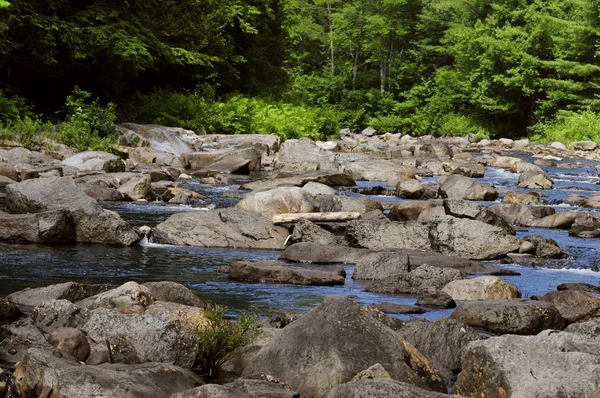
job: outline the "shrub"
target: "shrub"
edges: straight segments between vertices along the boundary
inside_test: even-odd
[[[32,118],[34,116],[30,106],[29,106],[24,98],[17,96],[7,97],[1,89],[0,92],[0,125],[7,125],[23,119],[26,117]]]
[[[204,376],[211,378],[217,377],[220,371],[222,366],[234,353],[239,351],[251,341],[251,334],[255,329],[256,315],[245,312],[241,314],[239,318],[234,321],[225,319],[226,307],[215,304],[208,304],[204,309],[205,315],[209,321],[209,325],[197,330],[198,341],[196,357],[194,369]]]
[[[576,141],[590,140],[600,143],[600,115],[590,110],[586,110],[581,112],[574,112],[560,111],[554,120],[547,122],[537,124],[530,129],[534,134],[530,139],[544,143],[559,141],[566,144]]]

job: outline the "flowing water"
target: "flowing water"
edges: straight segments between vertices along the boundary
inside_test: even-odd
[[[69,281],[116,285],[132,280],[140,282],[170,280],[182,283],[192,289],[203,299],[226,304],[234,314],[254,307],[263,315],[304,312],[315,306],[327,295],[351,296],[360,304],[373,304],[385,302],[400,304],[415,304],[415,298],[363,292],[367,282],[351,280],[353,267],[348,265],[314,266],[290,264],[294,267],[310,267],[334,270],[342,267],[348,272],[344,286],[323,287],[235,282],[217,270],[233,260],[277,259],[280,254],[276,251],[195,248],[144,243],[140,248],[115,248],[97,245],[79,245],[57,246],[0,244],[0,296],[25,288]],[[502,278],[520,288],[525,297],[542,294],[556,289],[557,284],[568,282],[584,282],[600,285],[600,240],[569,237],[566,230],[532,229],[526,232],[519,232],[519,236],[536,233],[556,240],[571,257],[560,262],[553,261],[538,267],[498,264],[492,265],[519,271],[522,276],[507,276]],[[242,193],[237,186],[212,186],[191,182],[187,187],[203,194],[208,198],[193,206],[165,204],[161,202],[141,203],[114,203],[105,205],[134,225],[156,225],[173,214],[180,212],[202,211],[234,205]],[[549,175],[556,180],[556,190],[546,192],[548,201],[559,211],[579,209],[559,203],[571,193],[579,193],[587,197],[592,194],[600,179],[589,163],[575,169],[546,168]],[[504,170],[488,168],[482,181],[503,189],[516,190],[517,176]],[[433,319],[448,315],[452,310],[438,310],[415,316]],[[376,199],[400,202],[399,198],[378,196]],[[387,185],[385,183],[365,182],[359,186]],[[526,155],[522,155],[526,160],[533,161]],[[409,316],[397,316],[404,319]]]

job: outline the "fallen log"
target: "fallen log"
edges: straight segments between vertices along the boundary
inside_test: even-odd
[[[358,218],[362,215],[358,212],[319,212],[317,213],[286,213],[273,216],[272,219],[273,223],[277,224],[284,223],[291,223],[306,220],[316,222],[336,222],[353,220]]]

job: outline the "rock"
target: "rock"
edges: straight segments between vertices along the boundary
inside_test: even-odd
[[[151,187],[151,179],[149,175],[139,175],[139,176],[132,178],[117,189],[122,194],[125,199],[130,200],[138,200],[142,199],[150,201],[154,199],[154,194]]]
[[[100,186],[98,185],[90,185],[82,184],[81,187],[87,195],[98,201],[120,201],[124,200],[124,196],[118,189]]]
[[[572,145],[574,149],[578,150],[589,151],[593,151],[597,149],[598,148],[598,144],[596,142],[592,141],[577,141],[570,144]]]
[[[563,330],[565,322],[559,312],[551,303],[536,301],[511,299],[513,300],[496,300],[468,301],[459,303],[450,317],[471,326],[484,329],[501,334],[514,334],[527,335],[536,334],[547,329]]]
[[[600,343],[596,340],[590,340],[572,333],[545,331],[536,336],[516,336],[508,335],[470,343],[464,351],[462,361],[462,371],[453,390],[456,394],[472,397],[498,397],[503,396],[517,398],[593,397],[598,392],[600,385],[597,376],[600,372]]]
[[[451,175],[459,175],[471,178],[479,178],[484,177],[485,169],[483,165],[477,163],[471,162],[444,162],[444,169],[448,171]]]
[[[423,314],[429,311],[418,307],[408,305],[388,303],[380,303],[382,304],[377,304],[370,307],[387,314]]]
[[[8,378],[4,371],[0,369],[0,397],[4,398],[6,393],[8,389]]]
[[[339,285],[344,284],[345,278],[334,272],[304,269],[291,268],[285,263],[274,261],[263,260],[251,263],[250,262],[238,261],[232,263],[226,268],[230,279],[250,281],[257,281],[263,283],[282,283],[304,285],[316,285],[320,286]]]
[[[314,196],[319,195],[335,195],[336,191],[332,188],[327,185],[321,183],[310,181],[303,186],[302,189]]]
[[[543,190],[553,189],[554,183],[544,172],[534,171],[527,171],[520,174],[518,180],[517,186],[520,188],[529,189],[545,189]]]
[[[0,162],[0,177],[4,177],[12,182],[16,182],[20,181],[20,177],[19,174],[12,165],[2,162]]]
[[[306,138],[294,140],[287,140],[281,144],[278,161],[278,168],[283,171],[301,172],[321,170],[338,170],[337,162],[335,162],[335,155],[331,152],[320,149],[315,142]]]
[[[578,215],[578,212],[562,212],[549,215],[540,219],[533,220],[529,223],[531,227],[553,228],[566,229],[570,229],[574,223]]]
[[[501,201],[504,203],[512,203],[531,204],[535,205],[536,204],[540,204],[541,202],[539,195],[535,192],[521,193],[517,193],[512,191],[508,191]]]
[[[85,361],[90,352],[90,345],[85,335],[81,330],[73,328],[63,328],[56,328],[48,337],[48,342],[60,350],[74,357],[79,361]]]
[[[337,244],[344,245],[343,239],[339,238],[332,233],[312,222],[307,220],[302,220],[295,225],[292,235],[293,242],[307,242],[328,245],[335,245]]]
[[[417,222],[407,222],[403,223],[386,220],[369,220],[360,219],[347,222],[346,239],[353,247],[367,248],[372,250],[393,249],[408,249],[429,250],[431,246],[429,239],[429,231],[427,227]]]
[[[171,395],[169,398],[196,398],[200,397],[221,398],[256,398],[256,396],[248,394],[226,385],[208,384],[196,388]]]
[[[586,212],[584,213],[579,213],[575,219],[569,231],[569,235],[575,236],[583,238],[589,238],[600,237],[600,214],[590,213]]]
[[[210,176],[218,174],[225,174],[248,175],[252,171],[260,170],[261,160],[261,153],[256,149],[252,149],[243,155],[238,152],[235,152],[230,155],[225,155],[215,162],[201,169],[197,175]]]
[[[354,381],[368,379],[391,379],[390,375],[381,364],[378,363],[358,373],[351,381]]]
[[[416,302],[417,305],[436,307],[445,308],[452,308],[456,307],[456,304],[452,297],[443,291],[434,287],[424,287],[419,290]]]
[[[443,176],[439,178],[440,190],[440,195],[445,198],[484,201],[492,201],[496,199],[498,195],[497,191],[487,184],[480,183],[469,178],[457,175],[452,175],[450,176]]]
[[[395,380],[375,379],[364,379],[334,386],[328,391],[320,395],[319,398],[387,398],[391,397],[398,398],[448,398],[448,395],[422,389],[411,384],[400,382]]]
[[[227,247],[273,249],[282,249],[289,233],[285,227],[274,226],[270,220],[257,213],[234,208],[205,211],[187,212],[173,215],[154,229],[153,236],[158,243],[205,247]]]
[[[6,297],[7,300],[18,305],[30,307],[36,307],[50,301],[63,299],[72,302],[76,302],[99,293],[107,290],[106,285],[89,285],[72,282],[66,282],[64,283],[56,284],[38,288],[28,288],[11,294]]]
[[[536,245],[534,243],[527,241],[523,241],[519,249],[519,253],[522,254],[535,254],[536,249]]]
[[[176,188],[168,188],[162,195],[162,199],[168,202],[176,196],[181,194],[190,200],[201,200],[206,199],[206,196],[190,190],[183,188]]]
[[[28,352],[23,360],[15,370],[15,394],[20,397],[38,396],[40,391],[48,391],[48,397],[60,396],[66,398],[101,396],[163,398],[176,392],[193,388],[202,382],[190,371],[168,364],[152,364],[130,365],[110,364],[94,367],[82,365],[74,359],[66,357],[59,358],[49,352],[35,349]]]
[[[409,342],[431,361],[434,366],[438,369],[444,378],[447,384],[452,383],[461,369],[461,355],[464,347],[472,341],[481,340],[482,338],[476,330],[454,319],[441,318],[433,322],[415,319],[408,322],[397,333]]]
[[[300,188],[294,187],[282,187],[264,191],[255,191],[247,195],[243,200],[238,203],[236,207],[243,210],[252,211],[259,213],[269,218],[273,217],[274,215],[288,213],[302,213],[319,212],[319,207],[310,193]]]
[[[107,173],[120,172],[125,171],[125,162],[116,155],[104,152],[96,151],[84,151],[62,161],[62,164],[67,166],[74,167],[81,171],[103,171]]]
[[[406,272],[410,271],[410,264],[408,255],[400,251],[386,251],[382,252],[372,252],[365,255],[356,261],[356,263],[352,277],[353,279],[362,280],[380,280],[394,275],[400,272]]]
[[[201,147],[202,143],[200,137],[193,131],[180,128],[159,126],[157,125],[143,125],[131,123],[123,123],[117,126],[117,130],[124,138],[129,145],[134,146],[146,146],[166,152],[179,155],[179,154],[193,152]]]
[[[511,284],[504,282],[501,278],[494,276],[481,276],[472,279],[458,280],[453,281],[444,286],[442,290],[449,295],[456,301],[477,300],[491,300],[512,299],[521,297],[521,293],[517,287]]]
[[[587,208],[592,208],[599,209],[600,207],[600,194],[594,194],[583,202],[580,207]]]
[[[512,148],[514,145],[514,140],[505,138],[501,138],[497,141],[499,141],[499,145],[504,148]]]
[[[77,303],[80,306],[91,310],[99,308],[103,308],[114,309],[119,312],[125,314],[141,314],[145,312],[146,308],[156,300],[148,288],[133,282],[128,282],[116,288],[87,298]]]
[[[450,268],[440,268],[427,265],[423,265],[413,271],[409,272],[401,272],[382,280],[376,281],[367,286],[365,290],[369,292],[395,294],[416,294],[422,289],[426,287],[434,287],[440,289],[452,281],[462,279],[463,277],[461,271]]]
[[[383,207],[381,202],[367,198],[363,197],[340,197],[341,210],[339,211],[346,212],[356,212],[364,214],[374,211],[383,211]]]
[[[359,258],[368,253],[368,251],[364,249],[353,248],[338,246],[334,246],[327,244],[322,244],[307,242],[301,242],[288,246],[280,255],[279,259],[295,262],[320,263],[355,263]]]
[[[75,241],[75,229],[73,219],[70,213],[66,210],[53,210],[34,214],[8,214],[0,211],[0,237],[0,241],[19,243],[66,243]]]
[[[428,186],[423,184],[416,180],[402,180],[397,183],[396,187],[395,196],[406,199],[425,199],[434,198],[438,195],[433,189]]]
[[[539,300],[550,302],[554,305],[564,319],[571,323],[585,321],[592,317],[600,317],[600,298],[593,293],[574,290],[567,290],[565,291],[558,291],[550,292],[539,298]]]
[[[65,299],[59,299],[46,302],[34,308],[31,317],[31,321],[38,329],[44,333],[49,334],[53,331],[59,328],[76,328],[84,323],[89,319],[90,313],[87,309],[79,306]]]
[[[559,150],[567,151],[568,149],[563,143],[559,142],[553,142],[547,146],[549,146],[551,148]]]
[[[48,343],[44,335],[32,324],[30,320],[26,319],[3,327],[0,343],[0,366],[5,369],[13,370],[18,362],[23,360],[27,351],[33,348],[37,348],[45,350],[54,348]]]
[[[489,165],[492,167],[501,168],[512,169],[516,164],[524,162],[521,158],[512,157],[506,156],[499,156],[492,160],[492,161]]]
[[[443,206],[437,206],[435,207],[427,208],[421,212],[418,216],[417,221],[426,224],[430,223],[431,221],[437,217],[440,217],[446,215],[445,210]]]
[[[503,218],[474,202],[457,199],[444,199],[443,204],[446,214],[458,218],[465,218],[483,222],[490,225],[499,227],[503,229],[508,233],[514,235],[515,233],[513,229]]]
[[[0,325],[10,323],[18,319],[22,316],[22,312],[16,305],[5,299],[0,299]]]
[[[511,168],[511,172],[520,174],[526,172],[533,172],[544,173],[544,171],[540,166],[530,163],[526,162],[522,161],[524,162],[519,162],[514,164]]]
[[[445,386],[440,377],[428,361],[387,327],[350,299],[339,297],[327,297],[323,303],[287,326],[259,351],[242,374],[266,373],[284,381],[303,396],[312,397],[328,386],[349,381],[359,372],[376,363],[381,363],[394,379],[445,392]]]
[[[535,234],[533,235],[528,235],[523,237],[523,241],[527,241],[535,245],[535,255],[540,258],[560,258],[565,257],[565,253],[561,250],[557,242],[551,239],[545,238],[540,235]]]
[[[361,134],[368,137],[371,137],[379,134],[377,130],[371,127],[367,127],[361,131]]]
[[[344,170],[351,173],[354,179],[358,180],[375,181],[395,181],[392,185],[396,185],[397,181],[411,179],[415,179],[418,174],[432,174],[426,172],[422,169],[417,169],[413,167],[404,165],[402,161],[390,160],[379,160],[369,159],[371,160],[357,161],[344,164]]]
[[[571,324],[565,328],[565,332],[573,333],[594,339],[597,339],[600,334],[600,317],[596,317],[584,322],[575,323]]]
[[[54,210],[66,210],[71,213],[75,224],[75,238],[77,242],[88,243],[97,243],[121,246],[127,246],[139,241],[138,236],[129,224],[121,219],[116,213],[102,209],[95,200],[85,194],[83,190],[79,188],[71,178],[67,177],[49,178],[30,180],[7,186],[6,197],[7,208],[15,213],[39,213]]]
[[[502,217],[507,223],[526,226],[530,226],[545,217],[555,214],[554,208],[541,206],[529,206],[522,204],[512,203],[514,204],[499,204],[490,206],[488,210]]]
[[[586,283],[563,283],[557,286],[558,291],[572,290],[576,290],[589,292],[593,293],[600,294],[600,286],[598,286]]]
[[[184,305],[202,308],[204,307],[204,302],[194,293],[189,289],[180,283],[169,281],[160,281],[158,282],[150,282],[142,284],[141,286],[148,289],[150,294],[157,300],[160,301],[171,302]]]
[[[419,219],[421,213],[426,210],[431,208],[435,208],[436,204],[432,202],[428,201],[408,201],[396,204],[390,209],[388,217],[393,221],[414,221]]]
[[[433,248],[443,254],[450,255],[454,255],[478,260],[498,258],[519,249],[521,242],[518,238],[508,233],[505,229],[474,220],[456,218],[449,216],[444,216],[432,220],[432,226],[430,235],[431,243]]]
[[[260,398],[266,397],[271,398],[300,398],[300,395],[296,392],[291,390],[289,386],[276,380],[272,380],[269,376],[264,376],[259,379],[249,378],[240,378],[231,383],[224,385],[237,391],[249,394],[253,397]]]
[[[561,202],[575,207],[576,207],[581,205],[586,199],[584,195],[578,194],[570,194]]]
[[[276,178],[255,181],[241,185],[241,189],[254,190],[266,190],[280,187],[293,186],[302,187],[310,181],[321,183],[330,186],[354,186],[357,184],[349,174],[342,173],[335,171],[316,171],[314,172],[308,172],[301,175],[288,177],[285,173],[281,173],[286,177],[280,176]]]

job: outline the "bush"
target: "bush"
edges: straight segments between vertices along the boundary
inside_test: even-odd
[[[0,125],[7,125],[21,120],[27,117],[32,118],[34,116],[30,106],[27,103],[25,99],[17,96],[14,96],[10,98],[7,97],[1,89],[0,92]]]
[[[256,315],[245,312],[241,314],[237,320],[233,321],[225,319],[226,307],[215,304],[208,304],[204,309],[205,314],[210,324],[197,330],[198,341],[196,359],[194,365],[194,369],[204,376],[211,378],[217,377],[223,364],[234,354],[247,345],[251,340],[251,334],[255,329],[256,319]]]
[[[600,144],[600,115],[590,110],[586,110],[581,112],[574,112],[560,111],[555,119],[551,121],[543,123],[539,123],[530,129],[534,134],[530,139],[543,143],[547,143],[557,141],[567,144],[576,141],[592,140]]]
[[[110,103],[105,107],[101,106],[98,99],[96,99],[89,103],[90,93],[75,87],[72,94],[67,97],[65,104],[66,119],[62,125],[56,138],[60,142],[64,144],[75,148],[79,150],[86,150],[90,148],[94,150],[111,151],[111,146],[115,140],[116,136],[115,123],[116,118],[115,105]]]

